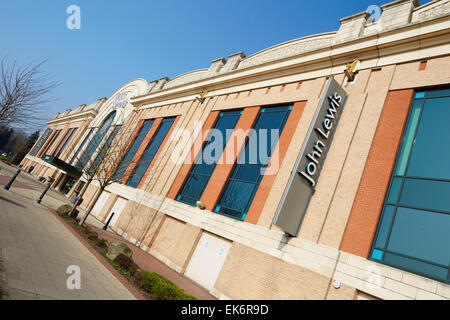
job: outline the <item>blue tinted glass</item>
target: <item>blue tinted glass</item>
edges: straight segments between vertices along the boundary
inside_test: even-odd
[[[163,120],[159,128],[152,139],[149,143],[144,153],[127,183],[127,185],[133,187],[137,188],[144,175],[154,158],[157,152],[170,129],[175,119],[176,118],[168,118]]]
[[[84,152],[80,157],[79,161],[76,166],[77,168],[81,169],[85,167],[91,159],[94,153],[101,144],[105,135],[108,131],[116,115],[116,111],[114,111],[106,118],[100,127],[97,131]]]
[[[386,205],[384,210],[382,219],[381,223],[379,227],[378,234],[375,245],[378,248],[384,248],[386,243],[387,238],[395,211],[395,206]]]
[[[250,136],[245,145],[244,149],[239,156],[237,162],[223,191],[218,203],[218,212],[235,218],[240,219],[246,214],[249,209],[263,176],[261,171],[268,163],[290,113],[290,106],[281,106],[261,109],[253,128],[256,134]],[[272,129],[277,130],[277,134],[273,136]]]
[[[450,96],[450,89],[440,89],[442,90],[438,90],[428,91],[427,94],[427,98],[435,97]]]
[[[70,129],[68,129],[65,134],[64,134],[54,150],[52,155],[55,156],[56,156],[57,153],[59,149],[64,142],[68,135],[70,134],[72,130]]]
[[[384,261],[389,264],[404,269],[437,279],[441,281],[448,282],[447,277],[448,269],[440,267],[426,263],[416,260],[390,253],[385,253]]]
[[[400,201],[400,205],[419,208],[450,212],[450,182],[442,181],[411,179],[406,179],[403,189]]]
[[[423,100],[417,100],[413,104],[406,131],[403,136],[402,144],[400,153],[398,157],[396,169],[396,175],[404,176],[407,165],[410,157],[411,151],[416,133],[422,109],[424,102]]]
[[[447,123],[450,116],[450,89],[444,89],[424,92],[417,92],[411,109],[397,160],[394,177],[392,177],[390,192],[386,198],[386,202],[394,205],[385,205],[383,215],[378,227],[377,236],[374,241],[373,248],[384,249],[387,243],[386,253],[371,257],[388,264],[440,280],[448,282],[450,255],[450,168],[449,164],[450,152],[450,135],[447,127]],[[400,178],[395,176],[404,176]]]
[[[89,170],[89,173],[92,174],[99,166],[101,162],[105,156],[107,157],[108,150],[112,145],[112,143],[115,137],[120,130],[121,126],[116,126],[108,137],[106,141],[101,147],[94,161]]]
[[[62,130],[58,130],[45,149],[46,150],[42,153],[42,157],[40,158],[43,158],[51,148],[51,147],[57,139],[60,134]]]
[[[407,175],[411,177],[422,177],[442,179],[446,179],[450,180],[450,168],[449,164],[450,154],[450,135],[448,129],[448,124],[450,117],[450,97],[442,98],[427,99],[425,102],[417,134],[408,168]]]
[[[95,129],[96,128],[91,128],[88,134],[74,155],[74,157],[73,155],[69,164],[73,164],[74,161],[78,159],[78,156],[80,152],[84,147],[87,142],[89,140]]]
[[[417,99],[420,98],[424,98],[425,96],[425,92],[418,92],[415,94],[415,98]]]
[[[181,189],[180,194],[181,196],[178,200],[195,206],[197,202],[200,199],[221,156],[229,138],[226,131],[234,129],[241,115],[240,111],[228,111],[221,113],[214,127],[215,130],[211,132],[199,156],[196,160],[190,171],[188,178]],[[214,143],[218,139],[222,139],[221,143],[219,142],[216,146]]]
[[[184,186],[183,191],[181,195],[185,198],[189,198],[189,204],[195,205],[196,203],[200,198],[203,192],[206,185],[210,178],[210,176],[201,175],[192,173],[188,177]]]
[[[55,156],[55,157],[59,157],[69,142],[76,132],[78,128],[76,128],[72,130],[69,136],[62,146],[58,152]]]
[[[371,256],[372,258],[378,260],[382,260],[383,256],[383,251],[375,249],[374,249]]]
[[[138,134],[135,138],[131,146],[125,155],[120,164],[112,180],[115,180],[120,179],[136,153],[142,142],[152,126],[154,122],[154,120],[146,120],[142,126]]]
[[[448,266],[450,261],[450,215],[398,207],[391,235],[388,246],[389,251],[398,253],[412,257]]]
[[[227,191],[224,196],[220,204],[223,207],[231,208],[242,212],[246,209],[249,199],[253,191],[255,184],[242,182],[238,181],[234,181],[227,187]]]
[[[400,193],[400,187],[401,189],[403,179],[401,178],[394,178],[390,189],[389,196],[387,202],[388,203],[392,204],[396,204]]]

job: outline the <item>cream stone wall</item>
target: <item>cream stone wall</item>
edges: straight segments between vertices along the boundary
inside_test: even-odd
[[[258,251],[236,243],[233,243],[227,258],[214,287],[219,292],[232,299],[241,299],[270,300],[274,298],[285,300],[318,300],[326,298],[326,294],[329,282],[326,278],[308,270],[274,258]]]
[[[193,247],[195,247],[198,236],[200,232],[200,228],[194,226],[170,217],[167,217],[163,222],[161,228],[158,233],[150,250],[153,254],[158,253],[162,255],[172,262],[176,267],[177,271],[181,271],[185,265]]]

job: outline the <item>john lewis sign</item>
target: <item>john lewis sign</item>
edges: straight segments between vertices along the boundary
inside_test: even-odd
[[[338,124],[340,116],[344,107],[347,98],[347,94],[339,84],[333,78],[329,78],[323,95],[320,102],[297,161],[279,206],[274,220],[274,224],[280,227],[288,234],[292,236],[297,236],[303,219],[314,191],[328,151]]]

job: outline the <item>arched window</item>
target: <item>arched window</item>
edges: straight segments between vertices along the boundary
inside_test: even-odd
[[[95,151],[100,145],[105,136],[114,120],[116,115],[116,111],[114,111],[108,115],[108,116],[103,122],[88,145],[86,149],[79,158],[76,167],[80,170],[84,168],[91,159]]]

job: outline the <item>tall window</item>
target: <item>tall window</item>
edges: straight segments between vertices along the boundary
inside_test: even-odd
[[[448,119],[450,119],[450,89],[416,92],[405,130],[388,191],[385,200],[382,214],[370,255],[371,259],[444,282],[449,283],[450,247],[450,135],[448,128]]]
[[[151,120],[145,120],[142,126],[139,130],[139,132],[132,143],[129,149],[126,153],[119,165],[119,167],[111,180],[117,180],[121,178],[133,158],[139,147],[142,143],[145,137],[148,133],[154,122],[152,118]]]
[[[95,134],[93,138],[88,145],[85,151],[81,155],[79,160],[76,165],[77,168],[81,170],[87,165],[96,150],[100,145],[105,136],[109,129],[116,115],[116,111],[114,111],[105,119],[103,123]]]
[[[120,130],[122,126],[115,126],[112,132],[111,133],[108,137],[105,143],[101,146],[99,151],[89,170],[89,173],[92,174],[97,168],[101,162],[104,158],[113,157],[113,158],[107,159],[108,163],[113,162],[114,160],[114,152],[108,154],[108,150],[109,148],[113,148],[113,144],[112,144],[114,139]],[[102,163],[105,164],[105,162]]]
[[[96,128],[91,128],[88,133],[86,137],[83,141],[79,148],[78,148],[76,152],[72,157],[69,164],[73,164],[74,161],[77,160],[79,154],[89,140],[95,129]]]
[[[70,129],[69,133],[68,131],[69,136],[67,138],[63,143],[63,144],[59,149],[58,151],[58,148],[55,155],[53,155],[57,158],[59,157],[71,139],[74,135],[78,128],[72,128],[74,129]]]
[[[49,137],[50,137],[53,131],[53,130],[47,127],[44,132],[39,139],[35,145],[32,149],[29,154],[33,156],[36,156]]]
[[[54,156],[55,156],[55,155],[66,138],[70,133],[71,131],[71,129],[67,129],[66,133],[64,134],[59,142],[51,155]]]
[[[175,120],[175,118],[164,118],[157,131],[147,146],[141,158],[132,173],[126,184],[127,185],[136,188],[138,187],[144,175],[154,158],[157,152]]]
[[[214,211],[221,214],[244,221],[263,176],[262,172],[267,165],[267,159],[263,159],[261,156],[271,157],[289,115],[293,107],[289,105],[261,109],[254,126],[255,134],[248,139],[244,149],[241,153],[235,166],[227,182],[220,198]],[[258,140],[266,138],[266,146]],[[278,135],[273,135],[273,130],[277,131]],[[265,150],[259,149],[264,146]],[[251,161],[251,159],[256,159],[256,161]]]
[[[49,142],[44,148],[40,155],[42,159],[46,154],[47,152],[51,147],[62,131],[63,130],[57,130],[53,136],[50,140]]]
[[[222,144],[222,149],[216,153],[216,149],[212,150],[211,155],[204,151],[208,150],[208,146],[216,142],[219,137],[212,135],[204,145],[201,153],[196,160],[189,173],[183,186],[176,200],[192,205],[196,205],[197,202],[201,197],[210,179],[218,161],[222,154],[228,140],[226,132],[227,130],[234,129],[241,115],[242,111],[228,111],[220,113],[220,114],[214,128],[217,134],[220,133],[220,137],[223,139]]]

